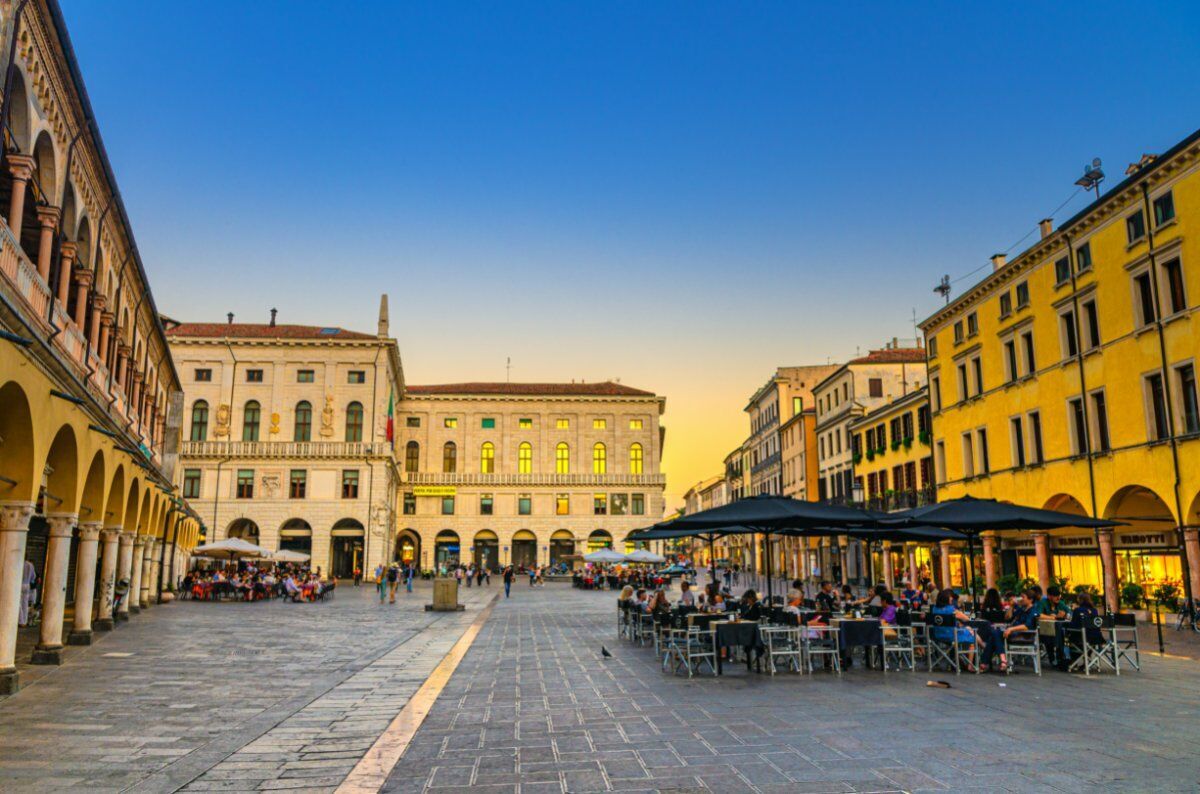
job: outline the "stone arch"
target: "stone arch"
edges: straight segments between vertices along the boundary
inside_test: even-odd
[[[135,476],[131,478],[124,510],[118,523],[127,531],[135,527],[140,505],[141,487],[141,483],[139,478]]]
[[[419,565],[421,560],[421,538],[419,533],[411,528],[406,528],[397,534],[393,555],[393,560],[406,564]]]
[[[45,481],[46,513],[78,513],[79,495],[79,451],[74,429],[69,425],[64,424],[55,435],[47,454],[44,469],[46,474]]]
[[[104,455],[103,451],[97,451],[92,458],[84,481],[80,505],[80,522],[96,521],[101,519],[104,505],[106,468]]]
[[[138,522],[135,528],[136,533],[143,534],[146,532],[150,522],[150,517],[153,500],[153,496],[148,490],[144,496],[138,518]]]
[[[242,517],[233,520],[228,526],[225,533],[227,538],[239,538],[255,544],[259,544],[260,530],[256,522],[248,518]]]
[[[1200,491],[1198,491],[1191,503],[1185,523],[1191,527],[1200,527]]]
[[[12,72],[12,81],[8,125],[18,148],[21,153],[26,153],[30,152],[31,136],[31,110],[25,74],[20,67],[14,65]]]
[[[3,441],[0,453],[0,499],[30,502],[35,499],[41,478],[35,478],[33,420],[29,402],[23,388],[15,382],[9,382],[0,387],[0,437]]]
[[[52,138],[48,131],[42,130],[37,135],[31,152],[35,163],[35,179],[41,192],[40,199],[52,205],[56,203],[59,192],[58,156],[56,148]]]
[[[1062,493],[1053,495],[1043,503],[1043,509],[1056,511],[1081,516],[1088,516],[1088,513],[1081,500],[1070,494]]]
[[[457,565],[461,556],[461,547],[458,533],[450,529],[442,529],[435,538],[434,550],[435,554],[434,563],[436,567]]]
[[[1165,528],[1172,528],[1177,522],[1168,502],[1150,488],[1135,484],[1122,487],[1111,496],[1105,508],[1103,517],[1124,522],[1135,528],[1160,531]]]
[[[589,553],[605,548],[613,549],[613,538],[610,532],[603,529],[596,529],[589,534],[587,544]]]
[[[120,522],[124,516],[125,482],[125,469],[124,464],[117,464],[115,468],[112,481],[109,488],[104,514],[101,518],[104,525],[112,525]]]
[[[60,220],[60,232],[64,240],[73,241],[75,237],[77,228],[77,217],[80,213],[72,181],[67,180],[64,186]]]

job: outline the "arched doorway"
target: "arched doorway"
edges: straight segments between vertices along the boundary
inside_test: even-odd
[[[299,552],[311,555],[312,551],[312,529],[306,520],[296,518],[287,521],[281,526],[280,533],[279,549]]]
[[[490,530],[484,529],[476,533],[473,543],[472,559],[477,568],[482,568],[486,570],[495,570],[499,560],[499,547],[497,534]]]
[[[227,537],[241,539],[258,546],[259,542],[260,533],[258,525],[253,521],[247,518],[240,518],[233,521],[229,526],[227,530]]]
[[[513,566],[529,568],[536,566],[537,556],[537,542],[536,537],[530,530],[524,529],[516,532],[513,537],[511,558]]]
[[[1169,582],[1178,583],[1182,580],[1182,568],[1178,547],[1177,522],[1166,501],[1151,489],[1138,485],[1131,485],[1120,489],[1110,498],[1102,517],[1123,522],[1127,525],[1116,528],[1114,537],[1118,584],[1137,583],[1149,595],[1157,585]],[[1128,601],[1125,606],[1134,607]]]
[[[361,570],[364,540],[364,527],[357,519],[345,518],[335,523],[331,530],[331,558],[330,571],[332,576],[343,578],[352,578],[355,569]]]
[[[393,559],[405,566],[411,565],[419,567],[421,541],[418,533],[411,529],[405,529],[397,537],[393,555]]]
[[[597,529],[589,535],[587,547],[589,553],[605,549],[612,549],[613,545],[612,537],[610,533],[601,529]]]
[[[435,567],[440,571],[448,571],[459,564],[461,548],[458,534],[451,530],[447,529],[439,532],[435,539]]]
[[[573,534],[568,530],[563,529],[554,532],[551,537],[549,545],[549,562],[553,567],[561,562],[567,562],[566,558],[575,555],[575,542]]]

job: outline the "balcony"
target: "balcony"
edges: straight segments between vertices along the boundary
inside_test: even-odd
[[[523,487],[553,486],[570,487],[644,487],[649,488],[666,486],[666,477],[662,474],[568,474],[546,473],[524,474],[440,473],[407,472],[402,475],[403,482],[410,485],[471,486],[499,487],[504,486]]]
[[[393,453],[391,444],[387,442],[304,442],[282,441],[186,441],[181,443],[181,457],[203,458],[288,459],[358,459],[370,457],[391,457]]]

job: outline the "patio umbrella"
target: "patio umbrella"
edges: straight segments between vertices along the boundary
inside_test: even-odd
[[[974,539],[985,530],[1010,529],[1050,529],[1066,527],[1077,527],[1097,529],[1119,526],[1122,522],[1100,519],[986,499],[965,496],[960,498],[898,512],[881,519],[879,525],[926,525],[957,530],[967,537],[971,574],[968,580],[973,602],[975,599],[974,562]]]
[[[286,549],[282,549],[268,555],[270,560],[278,562],[306,562],[311,559],[310,555],[305,553]]]
[[[710,573],[713,583],[716,581],[714,540],[731,533],[724,530],[702,530],[686,529],[680,530],[674,527],[674,520],[653,525],[653,526],[631,532],[627,539],[633,541],[667,540],[685,537],[696,537],[708,542],[710,554]]]
[[[269,557],[272,553],[261,547],[238,538],[229,538],[195,548],[192,552],[193,556],[197,556],[218,559],[231,560],[245,558]]]
[[[910,542],[939,542],[943,540],[961,540],[969,538],[966,534],[953,529],[931,526],[914,525],[868,526],[853,527],[816,527],[799,530],[782,530],[779,534],[789,536],[812,537],[850,537],[866,542],[869,550],[871,544],[877,541]],[[868,553],[869,579],[874,582],[873,561]],[[889,514],[875,513],[870,516],[876,522],[888,518]]]
[[[645,549],[638,549],[628,554],[624,555],[624,560],[629,562],[640,563],[660,563],[665,562],[665,557]]]
[[[613,563],[625,561],[625,555],[610,549],[605,548],[583,555],[583,559],[588,562],[597,563]]]

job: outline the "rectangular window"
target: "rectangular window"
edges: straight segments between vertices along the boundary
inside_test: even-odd
[[[518,515],[531,515],[532,511],[532,499],[531,495],[526,493],[527,494],[519,494],[518,499]]]
[[[238,470],[236,481],[236,498],[243,499],[248,499],[253,498],[254,486],[254,470]]]
[[[1010,338],[1004,342],[1006,377],[1008,382],[1013,382],[1018,378],[1019,374],[1018,362],[1016,350],[1016,344],[1014,340]]]
[[[302,383],[313,383],[315,379],[315,370],[307,369],[297,371],[297,382]]]
[[[493,498],[492,494],[480,494],[480,515],[493,515]]]
[[[878,398],[883,396],[883,386],[881,378],[869,378],[868,385],[869,397]]]
[[[978,321],[976,312],[972,312],[966,316],[967,324],[967,336],[975,336],[978,332]]]
[[[194,380],[197,382],[211,382],[212,378],[212,370],[207,368],[202,369],[196,369],[194,372]]]
[[[495,419],[490,417],[486,418],[481,418],[481,429],[495,429]]]
[[[803,398],[795,395],[792,399],[792,415],[794,416],[802,413],[803,405]],[[631,424],[631,429],[633,429]]]
[[[421,425],[421,421],[419,417],[406,417],[406,426],[410,428],[419,428]]]
[[[1098,315],[1095,299],[1082,302],[1081,307],[1083,315],[1083,329],[1085,350],[1092,350],[1099,347],[1101,343]]]
[[[982,365],[981,357],[977,356],[971,360],[973,370],[975,394],[976,396],[981,395],[984,391],[984,387]]]
[[[1088,270],[1092,267],[1092,257],[1090,249],[1090,243],[1084,243],[1076,250],[1076,262],[1077,272],[1081,273]]]
[[[1145,219],[1142,210],[1138,211],[1126,218],[1127,237],[1129,245],[1143,238],[1146,232],[1145,225]]]
[[[643,430],[643,419],[629,419],[629,429],[634,430]]]
[[[1015,467],[1023,467],[1027,464],[1025,450],[1024,431],[1022,417],[1013,417],[1010,421],[1011,429],[1010,442],[1012,446],[1012,465]]]
[[[1086,454],[1088,442],[1084,405],[1081,398],[1076,397],[1068,400],[1068,412],[1069,428],[1071,435],[1071,454],[1076,456]]]
[[[622,493],[615,493],[610,495],[610,514],[616,516],[623,516],[628,514],[629,508],[629,499],[628,494]]]
[[[969,396],[967,369],[966,363],[960,363],[957,368],[958,380],[958,391],[959,401],[963,402],[967,400]]]
[[[1074,358],[1078,353],[1078,345],[1076,333],[1074,312],[1069,310],[1060,314],[1060,327],[1064,358]]]
[[[964,478],[970,478],[974,476],[975,472],[974,443],[972,433],[968,431],[962,434],[962,469]]]
[[[938,483],[944,483],[946,480],[946,468],[945,445],[944,441],[939,440],[936,444],[935,449],[935,477]]]
[[[183,498],[200,498],[201,469],[185,469],[183,481]]]
[[[1024,351],[1025,361],[1025,374],[1030,375],[1036,373],[1036,362],[1033,335],[1031,330],[1022,334],[1021,338]]]
[[[1092,420],[1096,451],[1103,453],[1110,451],[1111,445],[1108,423],[1106,399],[1103,389],[1090,394],[1091,421]]]
[[[556,508],[555,511],[556,515],[569,515],[569,495],[560,493],[556,495],[555,504]]]
[[[1041,464],[1044,460],[1041,421],[1039,412],[1034,411],[1028,414],[1030,438],[1030,462],[1033,464]]]
[[[1200,405],[1198,401],[1196,377],[1193,364],[1189,363],[1175,368],[1180,391],[1181,401],[1181,422],[1183,433],[1190,435],[1200,433]]]
[[[990,472],[989,451],[987,435],[986,429],[981,428],[977,430],[977,442],[979,458],[979,468],[980,474],[986,475]]]
[[[935,412],[940,412],[942,407],[942,403],[940,391],[940,377],[935,376],[930,379],[930,389],[932,409]]]
[[[602,418],[595,418],[593,421],[593,429],[606,429],[607,424],[606,419]]]
[[[1156,373],[1145,378],[1147,413],[1149,422],[1150,440],[1162,440],[1169,436],[1169,426],[1167,420],[1164,385],[1160,374]]]
[[[306,492],[306,470],[291,470],[289,478],[289,498],[294,499],[301,499],[305,498]]]
[[[1069,281],[1071,275],[1069,257],[1062,257],[1055,262],[1055,285],[1060,286]]]
[[[1157,319],[1157,312],[1155,307],[1154,294],[1151,276],[1147,270],[1134,277],[1134,287],[1136,299],[1136,308],[1138,312],[1138,326],[1142,327],[1154,323]]]
[[[645,515],[645,496],[641,493],[635,493],[631,495],[631,515]]]
[[[925,440],[928,441],[928,435],[931,431],[931,419],[929,407],[925,405],[918,407],[918,433],[926,436]]]
[[[1182,312],[1187,308],[1181,262],[1179,258],[1174,258],[1162,264],[1162,285],[1165,289],[1164,302],[1164,314],[1170,315]]]
[[[937,336],[930,336],[927,340],[928,358],[936,358],[938,355],[938,351]]]
[[[565,429],[569,429],[570,423],[569,419],[565,418],[560,418],[556,420],[556,428],[561,430]]]
[[[411,492],[405,492],[403,496],[403,515],[416,515],[416,501],[415,494]]]
[[[444,420],[444,428],[450,429],[458,427],[458,422],[457,418],[453,417],[445,417]]]
[[[1030,302],[1028,282],[1021,282],[1016,285],[1015,289],[1016,303],[1018,309],[1027,307]]]
[[[1011,293],[1005,292],[999,296],[999,306],[1000,316],[1002,319],[1008,317],[1012,312],[1012,298]]]
[[[441,515],[454,515],[455,511],[455,496],[444,496],[442,499]]]
[[[962,342],[964,338],[964,330],[962,321],[959,321],[954,324],[953,329],[954,340],[957,345]]]
[[[365,371],[361,370],[350,370],[348,373],[348,383],[353,384],[361,384],[365,383]]]
[[[342,475],[342,499],[356,499],[359,495],[359,470],[343,470]]]
[[[1154,215],[1155,226],[1159,227],[1175,218],[1175,210],[1173,200],[1173,195],[1170,191],[1155,199],[1152,203],[1152,207]]]
[[[246,372],[246,382],[259,383],[263,382],[263,369],[248,369]]]
[[[533,425],[533,422],[531,418],[520,418],[518,421],[518,425],[519,429],[532,429]]]
[[[599,493],[594,495],[594,515],[607,515],[607,494]]]

